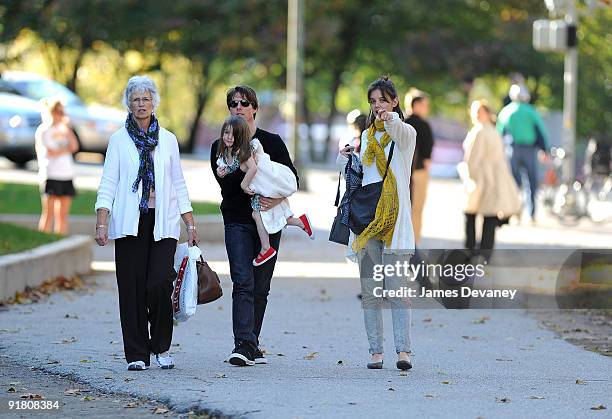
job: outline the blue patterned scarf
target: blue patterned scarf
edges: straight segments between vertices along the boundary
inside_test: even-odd
[[[130,113],[126,120],[125,126],[139,153],[140,160],[140,164],[137,177],[132,186],[132,191],[137,192],[139,184],[142,180],[142,197],[139,206],[140,211],[144,213],[148,213],[148,205],[150,190],[155,190],[154,165],[152,153],[158,143],[159,131],[159,125],[157,120],[154,115],[151,115],[151,119],[149,127],[146,133],[139,127],[132,114]]]

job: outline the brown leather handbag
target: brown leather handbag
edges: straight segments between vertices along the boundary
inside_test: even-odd
[[[212,302],[220,298],[223,294],[218,275],[211,269],[206,261],[200,256],[199,260],[196,261],[196,266],[198,277],[198,305]]]

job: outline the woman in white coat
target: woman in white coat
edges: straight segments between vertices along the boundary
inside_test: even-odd
[[[358,235],[350,234],[347,257],[359,264],[365,328],[370,348],[371,362],[366,365],[370,369],[381,369],[383,365],[383,327],[382,310],[383,306],[391,308],[395,349],[398,358],[396,363],[397,369],[406,370],[412,368],[410,333],[411,313],[409,300],[404,297],[384,296],[383,291],[401,291],[409,286],[409,278],[397,272],[388,276],[388,268],[381,272],[381,266],[393,268],[399,263],[408,262],[415,251],[415,241],[412,223],[409,186],[412,161],[416,143],[416,131],[412,126],[404,122],[395,85],[387,77],[383,77],[370,84],[367,95],[370,106],[370,113],[367,119],[366,130],[362,133],[359,157],[363,165],[362,185],[384,181],[374,220]],[[344,167],[355,147],[348,146],[341,149],[336,162]]]
[[[154,82],[146,76],[133,76],[129,81],[122,97],[129,113],[124,127],[113,134],[110,138],[95,207],[97,218],[95,240],[101,246],[107,245],[109,239],[115,239],[115,258],[121,323],[125,355],[129,370],[146,370],[150,363],[150,353],[154,354],[159,368],[170,369],[174,367],[174,361],[168,353],[172,341],[173,319],[171,299],[172,283],[176,275],[173,266],[176,245],[180,235],[180,217],[186,225],[189,243],[198,242],[191,206],[181,167],[177,138],[172,133],[160,127],[154,113],[160,99]]]
[[[467,202],[464,210],[466,219],[466,238],[465,245],[467,249],[474,249],[476,245],[475,224],[476,215],[481,215],[483,219],[480,249],[485,250],[490,250],[494,248],[495,231],[498,226],[508,221],[511,216],[520,214],[521,206],[518,188],[511,174],[504,152],[503,141],[493,125],[491,112],[485,100],[477,100],[472,103],[470,113],[474,125],[467,135],[463,143],[464,153],[464,160],[458,167],[461,178],[464,184],[467,196]],[[489,257],[491,252],[485,252],[484,256]]]

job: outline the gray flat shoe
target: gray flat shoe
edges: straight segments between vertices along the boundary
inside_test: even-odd
[[[381,362],[372,362],[367,364],[367,368],[370,369],[382,369],[383,367],[383,361],[379,361]]]
[[[412,368],[412,364],[407,360],[399,360],[398,362],[397,360],[396,367],[400,370],[408,370]]]

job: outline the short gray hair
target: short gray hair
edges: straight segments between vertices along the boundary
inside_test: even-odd
[[[511,101],[527,103],[529,102],[531,98],[528,90],[526,86],[522,84],[513,84],[509,91],[509,97]]]
[[[122,101],[129,113],[130,107],[130,97],[135,93],[140,93],[148,91],[151,95],[153,104],[153,110],[156,110],[160,102],[160,97],[155,84],[153,80],[147,76],[132,76],[128,81],[126,88],[125,88]]]

